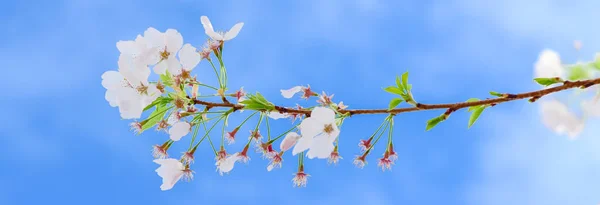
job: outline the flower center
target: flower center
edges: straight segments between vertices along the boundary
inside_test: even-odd
[[[170,57],[170,51],[169,53],[166,49],[166,46],[165,49],[161,52],[160,53],[161,60],[165,60],[168,59],[169,55]]]
[[[333,130],[333,126],[332,124],[329,124],[325,125],[325,126],[323,130],[325,133],[330,134],[332,133],[334,129]]]
[[[136,88],[139,93],[142,94],[143,94],[147,95],[148,93],[147,94],[148,88],[148,86],[140,85],[142,86],[139,86]]]

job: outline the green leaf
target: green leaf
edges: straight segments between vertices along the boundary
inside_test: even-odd
[[[473,111],[470,117],[469,122],[468,128],[470,128],[477,120],[483,111],[486,107],[487,106],[477,106],[477,108],[473,109]]]
[[[600,56],[597,56],[594,62],[592,62],[594,68],[598,70],[600,70]]]
[[[166,73],[160,75],[160,79],[163,83],[164,84],[167,86],[172,87],[174,83],[174,80],[172,79],[172,75],[170,74],[168,70],[166,70]]]
[[[402,90],[397,87],[391,86],[384,88],[385,91],[392,94],[402,95],[403,94]]]
[[[441,122],[445,120],[444,115],[440,115],[442,116],[439,116],[428,121],[427,122],[426,131],[428,131],[434,127]]]
[[[143,111],[145,111],[157,105],[163,105],[163,106],[170,102],[172,99],[172,98],[164,96],[161,96],[159,97],[149,105],[144,108]]]
[[[403,85],[402,87],[408,90],[409,90],[408,87],[409,87],[407,82],[408,80],[408,72],[405,72],[402,76],[402,85]]]
[[[476,98],[471,98],[466,101],[467,102],[473,102],[480,101],[480,99]],[[469,112],[478,107],[480,106],[472,106],[468,108],[468,110]]]
[[[534,80],[539,84],[544,86],[548,86],[554,84],[563,82],[563,80],[559,78],[555,77],[557,78],[535,78]]]
[[[504,95],[500,93],[492,91],[490,91],[490,94],[497,97],[504,97]]]
[[[402,102],[404,101],[400,98],[394,98],[390,101],[389,106],[389,110],[391,110],[398,106],[401,102]]]
[[[261,94],[257,92],[255,95],[249,94],[247,99],[241,102],[240,103],[245,105],[245,109],[252,110],[263,110],[270,111],[274,109],[274,104],[266,100]]]
[[[577,65],[577,66],[572,67],[568,79],[571,80],[578,80],[585,79],[589,78],[589,74],[587,70],[582,66],[581,65]]]
[[[144,131],[152,127],[157,124],[157,123],[163,119],[167,112],[170,108],[165,105],[157,105],[157,107],[150,115],[147,119],[142,122],[142,131]]]
[[[395,81],[398,88],[402,87],[402,85],[401,81],[400,76],[396,76],[396,80]]]

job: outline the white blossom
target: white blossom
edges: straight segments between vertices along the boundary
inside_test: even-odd
[[[565,72],[561,64],[561,60],[559,54],[554,51],[550,50],[543,50],[539,56],[538,60],[535,64],[535,78],[544,78],[563,77]]]
[[[303,120],[299,127],[302,137],[299,139],[292,152],[293,155],[308,150],[312,154],[306,154],[311,159],[315,157],[320,158],[328,158],[330,153],[332,152],[334,148],[333,143],[339,134],[340,132],[335,121],[335,112],[329,108],[321,107],[317,107],[312,110],[310,117]]]
[[[180,121],[180,122],[175,123],[169,130],[170,139],[174,141],[179,141],[181,138],[189,133],[191,127],[189,123]]]
[[[287,118],[291,116],[285,113],[281,113],[277,111],[271,111],[270,113],[269,111],[268,117],[269,117],[275,120],[281,119],[283,118]]]
[[[213,40],[222,41],[226,41],[230,40],[234,38],[238,35],[244,24],[243,22],[238,23],[233,26],[229,31],[225,32],[215,32],[215,31],[208,17],[206,16],[201,16],[201,22],[205,30],[205,34],[212,38]]]
[[[150,27],[144,33],[144,37],[147,41],[149,47],[154,48],[156,52],[149,54],[151,59],[158,59],[158,63],[154,67],[154,72],[157,74],[164,74],[168,68],[170,73],[177,75],[181,72],[181,65],[176,56],[177,52],[182,48],[183,43],[183,39],[180,33],[173,29],[169,29],[164,33],[160,32],[154,28]]]
[[[175,184],[184,176],[187,175],[191,178],[191,171],[186,169],[186,168],[179,160],[171,158],[166,159],[156,159],[152,161],[161,166],[155,170],[162,179],[162,184],[160,187],[163,191],[172,189]]]
[[[571,138],[575,138],[583,130],[584,126],[584,122],[576,116],[571,112],[569,110],[567,106],[559,101],[555,100],[550,101],[544,101],[540,104],[543,123],[549,128],[560,135],[565,134]]]
[[[239,153],[235,153],[235,154],[228,156],[226,159],[217,161],[215,165],[216,165],[220,175],[223,175],[223,173],[227,173],[231,171],[234,167],[235,163],[236,162],[242,158],[237,154]]]

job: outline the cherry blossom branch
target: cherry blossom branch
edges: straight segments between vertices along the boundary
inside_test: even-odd
[[[600,84],[600,78],[595,78],[595,79],[572,81],[564,81],[562,85],[539,90],[517,94],[501,94],[501,97],[477,101],[440,104],[428,104],[416,103],[414,107],[390,109],[339,109],[338,112],[342,114],[356,115],[359,114],[394,114],[424,110],[449,109],[453,112],[462,108],[485,105],[493,106],[502,103],[529,98],[530,102],[534,102],[543,96],[569,89],[578,88],[586,88]],[[227,107],[236,110],[244,109],[244,105],[229,103],[228,102],[222,103],[211,102],[195,99],[193,103],[203,105],[209,108],[218,107]],[[281,113],[310,115],[311,110],[288,108],[281,106],[274,106],[274,109]]]

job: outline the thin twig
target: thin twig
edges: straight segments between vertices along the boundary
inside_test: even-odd
[[[483,105],[494,105],[506,102],[524,99],[530,99],[530,101],[534,101],[546,95],[553,93],[575,88],[583,88],[583,89],[600,84],[600,78],[595,78],[595,79],[575,81],[565,81],[563,85],[557,86],[535,91],[517,94],[505,94],[505,97],[496,98],[470,102],[464,102],[441,104],[425,104],[417,103],[415,107],[403,108],[398,108],[390,110],[386,109],[359,109],[339,110],[339,113],[352,115],[363,114],[387,114],[389,113],[394,114],[424,110],[447,109],[454,111],[467,107]],[[194,103],[204,105],[210,107],[225,107],[234,108],[234,110],[239,110],[244,108],[243,105],[228,103],[218,103],[205,101],[194,99]],[[275,110],[281,113],[291,113],[310,115],[311,110],[288,108],[280,106],[275,106]]]

